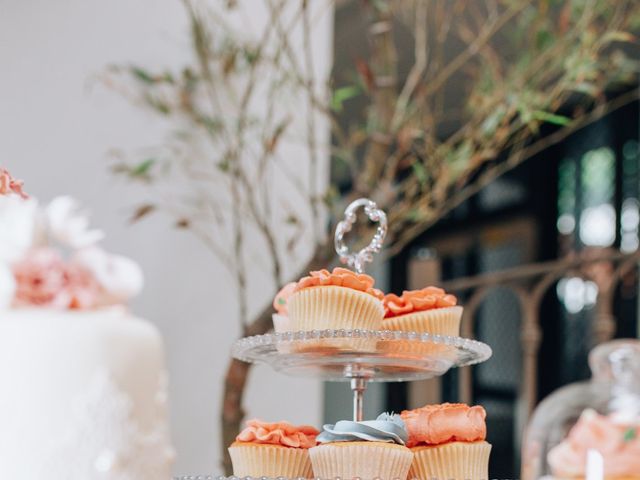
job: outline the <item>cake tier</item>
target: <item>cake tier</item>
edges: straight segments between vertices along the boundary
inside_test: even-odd
[[[0,462],[0,478],[95,479],[148,479],[169,478],[173,452],[170,444],[166,403],[166,377],[162,340],[156,329],[146,321],[130,316],[122,307],[95,311],[59,311],[44,309],[20,309],[0,311]]]

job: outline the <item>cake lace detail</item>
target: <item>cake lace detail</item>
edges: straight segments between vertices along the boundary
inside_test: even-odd
[[[148,414],[150,419],[143,427],[133,414],[133,403],[128,394],[118,387],[111,374],[105,370],[99,370],[93,377],[84,394],[75,398],[72,413],[65,431],[46,446],[46,439],[40,439],[33,443],[41,445],[41,451],[35,453],[32,447],[29,452],[30,462],[26,464],[38,470],[37,478],[91,480],[133,480],[169,478],[173,455],[167,423],[167,396],[166,375],[160,375],[152,409]]]

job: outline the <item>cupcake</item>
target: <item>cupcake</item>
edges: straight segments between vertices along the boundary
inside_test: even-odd
[[[604,416],[591,409],[586,409],[582,414],[565,439],[549,451],[547,458],[554,479],[585,479],[587,474],[588,456],[589,451],[598,452],[602,457],[602,469],[600,478],[608,480],[617,480],[640,479],[640,426],[635,419],[616,418],[615,414]]]
[[[446,404],[430,405],[414,410],[402,412],[401,416],[405,423],[409,435],[407,445],[414,454],[413,462],[409,474],[409,478],[427,480],[435,478],[444,479],[488,480],[488,464],[491,445],[485,441],[486,436],[485,411],[481,406],[470,407],[465,404]]]
[[[296,284],[294,281],[285,285],[275,296],[273,302],[273,306],[277,313],[272,314],[272,318],[275,332],[278,333],[286,332],[291,330],[289,321],[288,308],[289,299],[295,290]]]
[[[236,441],[228,448],[232,462],[234,476],[241,477],[261,477],[312,478],[312,470],[309,458],[309,449],[316,445],[316,437],[320,431],[310,426],[294,426],[286,422],[270,423],[265,423],[258,420],[247,421],[247,427],[236,437]]]
[[[349,421],[340,421],[333,425],[325,425],[322,432],[317,438],[319,445],[309,450],[314,477],[326,479],[339,477],[348,479],[358,477],[364,480],[378,478],[386,480],[397,479],[405,480],[414,456],[405,445],[408,437],[404,423],[398,415],[381,414],[376,420],[359,422]]]
[[[374,279],[366,274],[358,274],[344,268],[337,267],[331,272],[324,270],[311,272],[309,276],[303,278],[298,282],[290,299],[288,309],[292,326],[296,330],[355,329],[376,330],[380,328],[384,312],[382,301],[383,293],[374,288]]]
[[[388,330],[415,331],[414,332],[453,336],[459,336],[459,331],[463,308],[456,305],[457,301],[456,297],[447,293],[442,289],[435,287],[427,287],[420,290],[404,291],[402,295],[388,294],[384,297],[383,302],[385,313],[381,328]]]
[[[311,272],[309,276],[302,278],[297,284],[288,304],[291,329],[306,331],[332,329],[359,330],[380,330],[384,311],[382,302],[383,293],[374,288],[374,278],[364,274],[358,274],[346,269],[337,267],[331,272],[324,270]],[[375,340],[363,339],[335,339],[311,342],[306,346],[313,347],[368,349],[375,349]]]

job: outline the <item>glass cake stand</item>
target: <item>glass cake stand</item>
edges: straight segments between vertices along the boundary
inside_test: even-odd
[[[251,363],[264,363],[282,373],[294,376],[309,377],[333,381],[350,381],[353,394],[353,419],[361,422],[363,415],[363,396],[368,382],[409,381],[427,379],[443,375],[451,368],[466,366],[482,362],[490,358],[492,352],[489,346],[481,342],[465,338],[398,331],[342,330],[314,330],[277,333],[242,338],[233,345],[232,354],[237,359]]]
[[[454,367],[461,367],[483,362],[492,356],[492,350],[488,345],[474,340],[457,337],[400,331],[356,330],[314,330],[310,331],[293,331],[253,336],[240,339],[232,347],[233,358],[250,363],[263,363],[284,374],[334,381],[349,381],[353,392],[353,417],[355,421],[363,421],[363,398],[368,382],[413,381],[441,376]],[[372,200],[361,198],[352,202],[345,210],[345,218],[337,225],[334,238],[335,249],[341,261],[359,273],[363,273],[365,264],[371,262],[374,254],[381,250],[387,231],[387,218],[385,212],[379,209]],[[345,237],[356,221],[356,211],[362,208],[370,221],[378,224],[375,233],[369,244],[358,252],[351,252],[345,242]],[[248,478],[213,476],[186,476],[176,478],[182,480],[253,480]]]

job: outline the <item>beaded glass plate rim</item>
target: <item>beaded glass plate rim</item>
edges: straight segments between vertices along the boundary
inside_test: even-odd
[[[308,479],[304,477],[295,477],[291,478],[283,477],[246,477],[230,476],[228,477],[216,475],[188,475],[184,476],[176,476],[171,480],[342,480],[339,476],[332,479],[323,479],[316,477],[312,479]],[[432,480],[440,480],[435,477],[429,479]],[[360,479],[357,476],[356,479]]]
[[[232,350],[233,357],[246,362],[254,363],[259,360],[247,355],[248,352],[257,347],[293,344],[312,340],[325,339],[341,339],[356,338],[368,340],[389,341],[409,341],[417,344],[422,343],[445,345],[472,351],[478,356],[457,366],[466,366],[484,362],[492,356],[492,350],[490,346],[477,340],[460,337],[417,332],[413,331],[367,330],[325,329],[327,330],[293,331],[257,335],[241,338],[234,343]],[[284,356],[288,353],[279,353]]]

